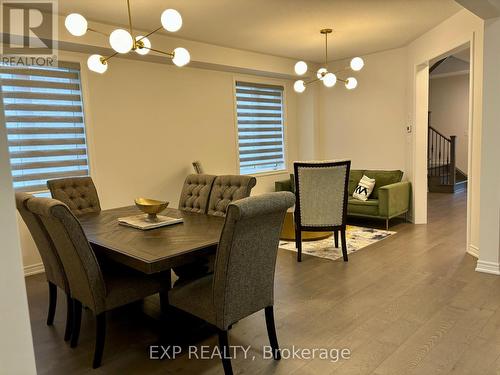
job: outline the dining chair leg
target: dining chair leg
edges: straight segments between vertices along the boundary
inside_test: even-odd
[[[224,370],[224,374],[227,375],[233,375],[232,367],[231,365],[230,350],[228,340],[228,334],[227,330],[220,330],[219,328],[218,332],[219,340],[219,349],[222,355],[222,362]]]
[[[104,312],[96,315],[96,338],[94,355],[93,362],[93,368],[96,369],[101,365],[104,348],[106,331],[106,313]]]
[[[334,232],[334,240],[335,248],[338,248],[339,237],[339,233],[338,229],[335,229]]]
[[[275,325],[273,306],[269,306],[265,308],[265,314],[267,330],[270,343],[271,347],[273,351],[273,357],[276,361],[281,359],[281,355],[278,342]]]
[[[46,324],[49,326],[53,325],[57,301],[57,286],[51,282],[49,280],[48,284],[49,290],[49,304],[47,320]]]
[[[82,309],[82,303],[75,299],[73,299],[73,321],[71,339],[70,345],[72,349],[76,347],[78,343],[81,323]]]
[[[67,311],[66,322],[64,338],[65,341],[69,341],[71,337],[72,326],[73,322],[73,301],[71,297],[67,294],[66,296],[67,306]]]
[[[297,257],[297,261],[300,262],[302,261],[302,240],[301,231],[300,229],[296,229],[295,234],[296,239]]]
[[[339,231],[341,231],[341,239],[342,249],[343,259],[346,263],[348,260],[347,248],[346,235],[346,230],[347,229],[343,228]]]

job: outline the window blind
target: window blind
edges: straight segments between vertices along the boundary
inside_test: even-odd
[[[88,162],[81,90],[79,64],[64,63],[60,62],[58,68],[12,68],[0,65],[0,83],[2,91],[11,166],[15,191],[36,192],[47,190],[46,181],[55,178],[81,176],[88,175]]]
[[[271,85],[236,81],[236,88],[237,116],[240,171],[241,174],[248,174],[285,169],[283,98],[284,87]]]

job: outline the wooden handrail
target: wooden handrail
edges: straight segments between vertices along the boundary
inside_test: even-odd
[[[436,129],[429,125],[429,128],[436,133],[447,140],[447,141],[451,142],[451,139],[447,137],[437,130]],[[450,136],[453,137],[457,137],[455,136]]]

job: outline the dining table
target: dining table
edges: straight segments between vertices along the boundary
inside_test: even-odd
[[[137,215],[141,213],[135,205],[104,210],[96,213],[90,213],[79,216],[80,222],[89,242],[108,258],[114,261],[146,274],[153,274],[169,270],[175,267],[191,263],[201,255],[214,253],[220,237],[224,223],[223,217],[202,214],[170,208],[166,209],[161,215],[176,218],[182,218],[183,222],[148,230],[143,230],[119,224],[118,219],[125,217]]]

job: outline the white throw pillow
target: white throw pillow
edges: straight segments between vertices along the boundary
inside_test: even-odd
[[[375,179],[371,179],[367,176],[363,175],[362,179],[359,182],[353,194],[353,198],[364,201],[368,200],[368,199],[372,192],[374,188],[375,184]]]

